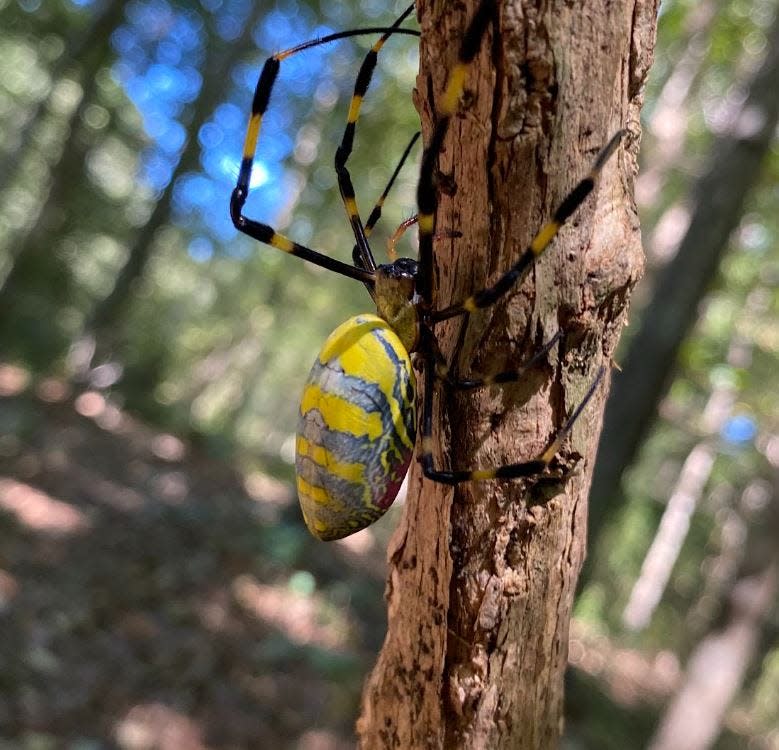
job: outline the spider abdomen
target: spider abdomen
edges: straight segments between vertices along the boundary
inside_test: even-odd
[[[388,323],[376,315],[366,314],[348,319],[330,335],[315,361],[303,391],[296,445],[296,469],[298,494],[305,521],[310,531],[322,540],[335,540],[351,534],[375,522],[394,501],[412,457],[416,431],[415,380],[408,352]]]

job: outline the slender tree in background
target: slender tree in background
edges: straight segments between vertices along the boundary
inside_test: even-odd
[[[731,235],[740,222],[746,197],[759,178],[762,165],[774,141],[779,114],[779,21],[778,16],[768,34],[765,60],[748,86],[748,95],[727,132],[716,139],[711,150],[710,166],[692,190],[693,211],[687,231],[675,256],[660,275],[651,304],[642,317],[641,326],[632,340],[622,371],[616,379],[605,415],[603,437],[591,493],[590,535],[594,540],[605,520],[613,514],[621,503],[620,483],[622,474],[634,458],[654,418],[679,348],[696,320],[698,305],[714,280]]]
[[[645,0],[625,4],[593,3],[572,8],[562,1],[540,7],[524,0],[499,3],[495,24],[470,70],[461,115],[453,120],[438,166],[457,188],[453,196],[440,198],[438,223],[463,230],[463,239],[437,242],[435,296],[439,307],[468,295],[509,267],[576,180],[588,173],[594,156],[614,132],[625,126],[631,134],[605,169],[595,191],[539,263],[504,304],[437,329],[447,355],[461,374],[498,372],[518,366],[561,329],[562,341],[519,385],[458,396],[439,389],[435,441],[437,462],[463,468],[530,459],[542,452],[604,362],[609,362],[625,319],[630,290],[642,271],[642,251],[631,193],[639,131],[638,116],[654,43],[657,2]],[[588,489],[606,389],[604,385],[575,426],[565,455],[580,458],[574,475],[562,482],[474,482],[454,490],[423,481],[418,467],[411,473],[406,513],[389,546],[389,630],[377,664],[365,688],[358,730],[364,747],[555,748],[560,736],[569,619],[577,577],[585,554]],[[435,111],[466,24],[479,3],[471,0],[461,5],[418,3],[423,34],[417,95],[428,141]]]
[[[16,179],[19,167],[25,162],[19,158],[35,147],[35,139],[41,135],[40,119],[44,116],[46,109],[52,107],[57,94],[56,83],[74,73],[86,87],[95,86],[97,77],[97,71],[105,58],[99,54],[99,49],[106,53],[111,35],[124,14],[124,3],[119,0],[106,0],[90,14],[84,26],[72,30],[66,38],[64,51],[50,72],[51,78],[54,83],[49,90],[49,96],[39,101],[25,116],[26,126],[16,134],[17,139],[16,147],[8,150],[0,159],[0,175],[11,175],[9,182]],[[71,125],[78,121],[74,114]],[[81,99],[92,99],[86,96]]]
[[[650,750],[706,750],[714,745],[722,730],[729,709],[756,657],[765,628],[776,605],[776,597],[779,590],[779,548],[775,542],[779,533],[779,502],[777,498],[777,479],[774,475],[770,480],[756,479],[744,490],[739,510],[751,522],[743,544],[744,554],[736,580],[729,592],[722,621],[695,646],[687,661],[684,677],[679,689],[667,707],[649,746]]]
[[[156,231],[171,221],[175,185],[178,178],[189,172],[199,171],[201,150],[198,134],[224,96],[224,83],[237,62],[244,57],[248,46],[253,44],[252,34],[259,19],[267,11],[258,5],[244,24],[242,33],[237,40],[224,40],[216,33],[211,24],[206,24],[208,36],[202,68],[203,83],[196,99],[192,104],[187,130],[187,139],[171,178],[159,197],[149,218],[136,236],[110,291],[95,307],[89,316],[86,327],[87,334],[95,337],[97,361],[108,355],[121,328],[122,312],[134,286],[143,275],[152,256]],[[213,20],[210,14],[206,14],[207,19]]]
[[[50,321],[41,312],[41,306],[35,302],[39,296],[48,302],[66,304],[72,300],[72,278],[68,268],[52,249],[57,240],[82,217],[70,215],[66,208],[74,187],[83,183],[86,155],[94,143],[84,123],[85,114],[98,95],[99,71],[113,61],[110,52],[111,33],[121,22],[124,12],[124,4],[117,2],[106,6],[94,28],[101,33],[94,36],[94,46],[75,49],[84,54],[80,59],[70,61],[78,71],[82,89],[80,100],[70,115],[67,125],[70,135],[51,171],[47,192],[41,196],[40,207],[36,221],[25,235],[17,240],[10,268],[0,287],[0,337],[7,341],[28,337],[43,342],[50,340]],[[50,361],[51,353],[49,346],[43,346],[46,359]],[[27,143],[30,148],[37,148],[37,144]]]
[[[689,532],[693,528],[692,517],[705,497],[721,447],[720,436],[742,393],[734,381],[722,378],[714,384],[699,421],[700,440],[691,448],[683,463],[675,485],[668,498],[654,537],[643,561],[641,571],[633,586],[623,614],[623,623],[627,629],[635,632],[648,626],[664,594]],[[753,358],[754,338],[747,333],[752,327],[752,322],[765,314],[770,291],[761,285],[747,296],[739,317],[734,322],[734,330],[725,359],[726,365],[735,369],[744,366]],[[708,601],[720,601],[725,593],[708,591]]]

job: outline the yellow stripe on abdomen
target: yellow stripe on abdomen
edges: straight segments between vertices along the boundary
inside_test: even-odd
[[[334,476],[349,482],[360,483],[364,481],[364,464],[357,462],[342,461],[337,455],[320,445],[315,444],[302,435],[297,435],[296,448],[298,457],[306,457]]]
[[[377,520],[394,500],[413,453],[416,419],[414,378],[409,354],[387,323],[376,315],[362,315],[348,320],[329,336],[313,367],[303,392],[296,448],[296,468],[299,497],[306,524],[315,536],[329,540],[351,534]]]
[[[372,440],[378,439],[384,432],[380,414],[368,412],[358,405],[340,396],[326,392],[319,383],[312,383],[305,386],[301,403],[301,414],[305,415],[314,410],[320,413],[328,430],[348,433],[355,436],[366,436]]]

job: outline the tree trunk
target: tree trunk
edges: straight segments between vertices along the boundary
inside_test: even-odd
[[[629,291],[640,275],[643,259],[632,193],[642,91],[654,44],[657,1],[570,3],[509,0],[499,3],[498,20],[470,69],[461,115],[453,119],[440,161],[441,172],[452,177],[457,193],[441,197],[437,226],[461,230],[463,237],[436,242],[435,306],[443,307],[492,281],[516,260],[568,190],[589,171],[596,153],[621,126],[631,132],[604,170],[595,190],[516,291],[489,310],[436,327],[439,341],[461,375],[496,372],[517,367],[562,329],[564,336],[520,384],[457,395],[438,388],[435,438],[437,463],[457,468],[484,467],[533,458],[543,451],[603,364],[608,364],[625,320]],[[422,480],[420,466],[412,469],[406,511],[390,545],[388,589],[389,630],[377,664],[366,685],[358,731],[363,747],[555,748],[560,736],[569,620],[577,578],[585,552],[588,491],[606,391],[604,384],[578,421],[561,454],[571,462],[580,457],[571,478],[550,482],[526,481],[469,483],[454,490]],[[417,3],[423,32],[417,94],[426,138],[431,134],[432,113],[477,0],[433,4],[428,0]]]
[[[88,96],[82,98],[91,102],[99,68],[104,64],[111,35],[123,17],[125,4],[120,0],[107,0],[91,12],[84,28],[79,27],[67,35],[64,52],[49,72],[54,83],[50,88],[47,97],[38,101],[25,116],[24,127],[16,134],[13,146],[0,159],[0,173],[6,185],[15,183],[26,164],[25,158],[32,149],[38,157],[39,148],[36,144],[47,128],[46,110],[53,108],[58,90],[56,84],[67,75],[77,74],[85,88],[91,89]],[[78,121],[75,110],[70,123],[70,131]]]

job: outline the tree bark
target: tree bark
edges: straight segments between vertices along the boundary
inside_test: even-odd
[[[505,0],[471,69],[460,115],[453,119],[440,161],[441,172],[454,178],[455,195],[441,196],[437,226],[461,230],[463,237],[436,242],[435,306],[443,307],[492,282],[516,260],[568,190],[589,171],[596,153],[621,126],[631,133],[606,167],[595,190],[519,287],[491,309],[437,327],[439,342],[462,376],[516,368],[562,329],[562,341],[519,384],[457,395],[437,388],[436,462],[457,468],[484,467],[534,458],[543,451],[603,364],[608,364],[625,320],[629,292],[641,274],[643,258],[632,192],[643,85],[652,58],[657,0],[636,0],[630,3]],[[390,544],[388,594],[389,629],[378,662],[365,687],[358,729],[362,747],[555,748],[560,736],[569,621],[576,581],[586,549],[587,497],[606,389],[603,384],[575,427],[561,455],[577,468],[567,480],[468,483],[454,490],[423,480],[419,465],[412,470],[405,514]],[[418,2],[422,34],[417,96],[425,137],[430,138],[434,108],[477,0],[455,3]]]

